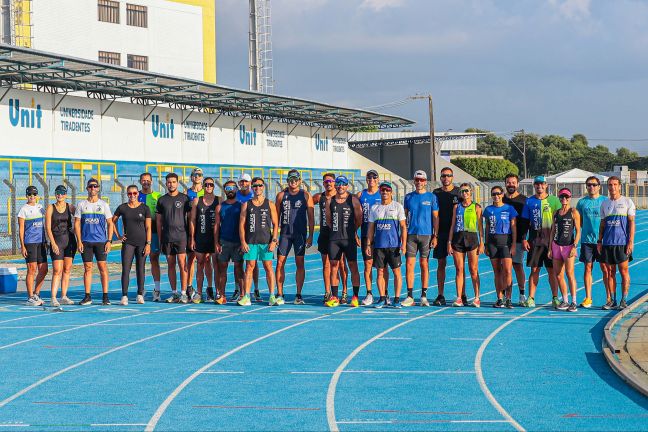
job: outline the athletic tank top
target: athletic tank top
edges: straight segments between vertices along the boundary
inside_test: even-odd
[[[285,188],[280,209],[279,219],[280,231],[282,236],[302,235],[305,236],[307,232],[307,204],[305,192],[300,189],[297,194],[292,195]]]
[[[239,232],[239,221],[242,203],[239,201],[235,201],[234,203],[230,204],[225,201],[221,203],[220,218],[220,237],[224,240],[235,243],[240,243]]]
[[[266,198],[260,206],[255,206],[252,200],[248,201],[246,213],[245,234],[246,243],[251,244],[269,244],[272,238],[272,221],[270,207],[270,201]]]
[[[366,189],[362,191],[359,199],[362,207],[362,213],[363,213],[361,229],[361,237],[364,238],[368,236],[368,232],[369,216],[371,208],[374,204],[381,204],[381,198],[379,190],[371,195]]]
[[[204,201],[204,195],[198,198],[196,210],[196,219],[195,238],[208,238],[213,235],[215,220],[215,210],[218,204],[218,198],[214,196],[214,200],[211,205],[207,205]]]
[[[353,197],[350,193],[344,203],[338,203],[334,196],[331,200],[329,209],[331,213],[331,222],[330,239],[331,241],[342,240],[351,240],[355,241],[355,235],[356,231],[355,222],[355,218],[353,206]]]
[[[556,225],[553,241],[560,246],[569,246],[573,244],[574,240],[574,223],[573,210],[571,207],[565,215],[560,215],[560,211],[557,211],[554,215],[554,222]]]
[[[328,235],[330,231],[329,227],[326,223],[326,219],[327,205],[326,207],[327,197],[323,192],[320,196],[318,206],[319,204],[320,226],[320,235]]]
[[[70,236],[72,232],[72,226],[73,216],[70,210],[69,204],[66,203],[66,207],[64,212],[60,213],[56,208],[55,204],[52,204],[53,210],[51,221],[52,229],[52,234],[57,238],[61,237]]]
[[[465,206],[461,203],[457,204],[456,215],[456,220],[454,228],[454,232],[470,232],[477,233],[477,224],[476,203],[472,202],[469,206]]]

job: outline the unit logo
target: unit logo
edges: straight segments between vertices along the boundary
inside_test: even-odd
[[[315,149],[318,151],[328,151],[329,147],[329,139],[327,138],[321,139],[320,135],[318,132],[315,136]]]
[[[239,128],[240,133],[239,134],[240,142],[242,145],[246,145],[257,146],[257,133],[255,127],[252,132],[246,131],[245,125],[240,125]]]
[[[170,118],[169,114],[166,115],[166,122],[161,122],[158,114],[154,114],[151,121],[153,137],[157,138],[166,139],[174,139],[174,130],[175,126],[174,124],[174,120]]]
[[[21,108],[19,99],[9,98],[9,118],[10,122],[13,127],[32,128],[41,129],[42,114],[41,105],[39,104],[35,105],[34,98],[31,99],[31,108]]]

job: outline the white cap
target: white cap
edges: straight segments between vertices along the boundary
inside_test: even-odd
[[[251,180],[250,174],[244,173],[240,176],[239,181],[246,181],[250,182]]]
[[[414,175],[414,178],[421,178],[427,180],[427,175],[425,171],[421,170],[417,170]]]

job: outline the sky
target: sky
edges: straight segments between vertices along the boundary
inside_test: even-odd
[[[415,120],[414,130],[428,131],[427,101],[421,100],[395,104],[417,94],[433,94],[435,129],[461,131],[469,127],[485,129],[504,135],[520,129],[541,135],[557,134],[569,137],[576,133],[586,134],[592,145],[603,144],[613,149],[621,145],[648,156],[648,0],[271,0],[272,14],[275,94],[309,99],[354,108],[366,108]],[[219,84],[248,89],[248,0],[217,0],[217,79]]]

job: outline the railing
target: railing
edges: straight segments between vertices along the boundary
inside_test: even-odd
[[[244,174],[249,174],[251,178],[258,177],[265,178],[265,169],[258,167],[251,167],[229,166],[223,166],[219,168],[219,180],[223,183],[229,180],[233,180],[238,182],[239,177]]]
[[[85,189],[85,185],[86,177],[95,177],[102,183],[110,180],[117,179],[117,164],[112,162],[92,161],[58,160],[45,160],[43,164],[43,176],[47,181],[48,177],[48,170],[50,176],[60,173],[63,179],[76,175],[79,175],[79,189]],[[112,174],[103,175],[101,170],[110,172]],[[116,193],[115,185],[113,184],[111,191]],[[60,166],[60,170],[56,169]],[[96,171],[96,175],[92,174]]]
[[[0,158],[0,163],[4,165],[6,163],[8,166],[8,176],[10,180],[14,178],[14,164],[26,164],[28,169],[28,176],[29,182],[31,185],[33,172],[32,169],[32,162],[30,159],[14,158]]]
[[[179,177],[179,181],[186,182],[190,181],[191,173],[192,169],[199,168],[195,165],[185,165],[163,164],[147,164],[145,167],[146,172],[151,173],[155,180],[156,174],[158,182],[153,181],[153,186],[163,180],[167,173],[175,172]]]

